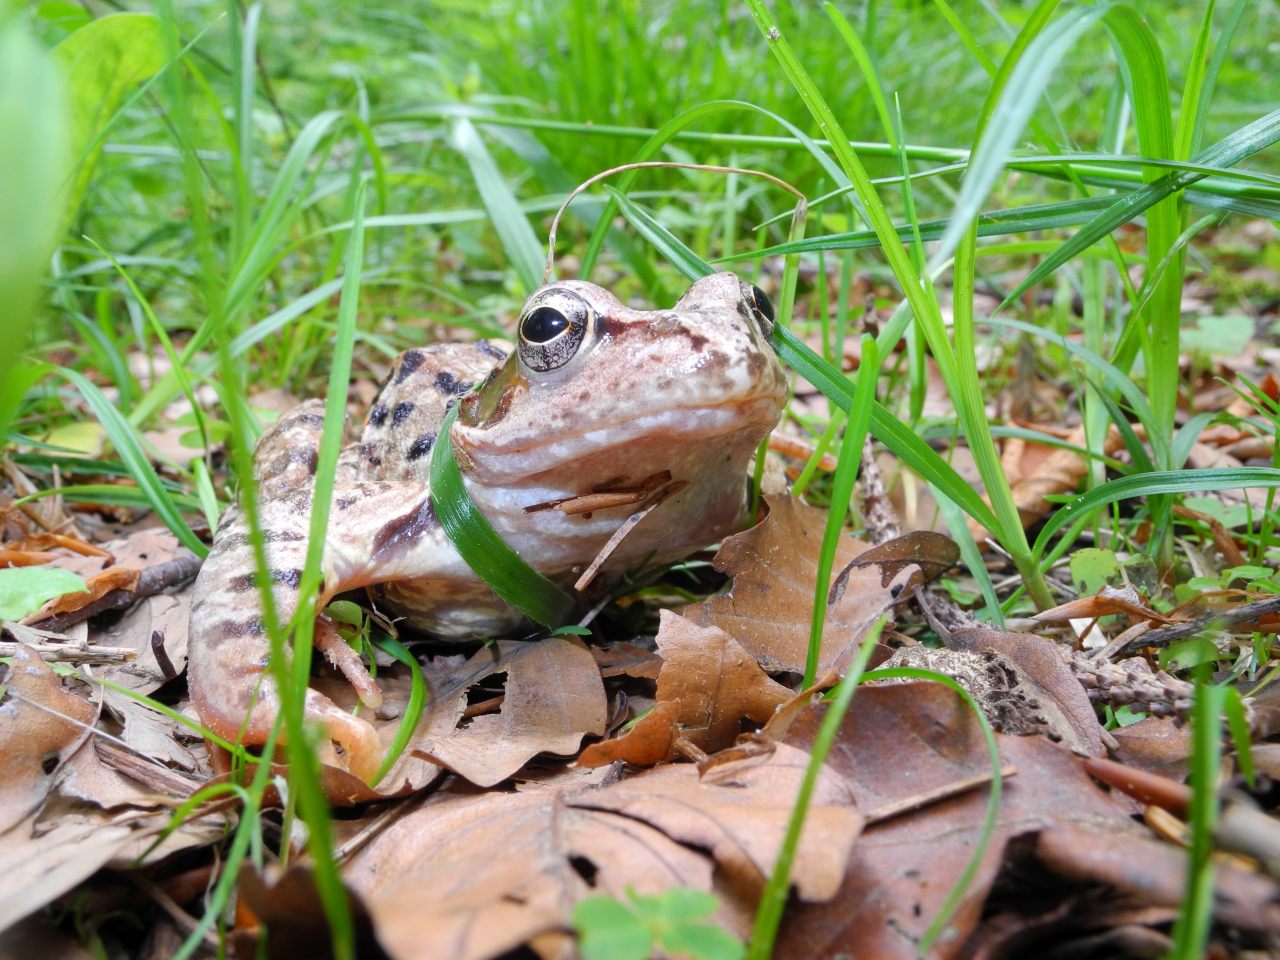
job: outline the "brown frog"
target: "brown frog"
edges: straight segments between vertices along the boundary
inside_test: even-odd
[[[449,439],[468,492],[495,530],[529,564],[562,587],[571,584],[636,508],[625,503],[572,514],[546,506],[667,476],[682,487],[631,530],[600,570],[603,576],[640,564],[672,562],[741,528],[746,518],[746,468],[754,450],[776,424],[787,396],[787,379],[769,343],[774,313],[764,293],[727,272],[699,279],[670,310],[633,311],[599,286],[574,280],[551,283],[532,294],[519,317],[516,349],[510,356],[487,342],[439,345],[401,353],[368,415],[360,438],[341,455],[323,554],[323,585],[317,609],[340,592],[368,586],[376,603],[422,632],[444,639],[469,640],[510,630],[524,619],[471,571],[436,519],[428,478],[431,453],[446,411],[461,404]],[[269,650],[246,518],[233,508],[220,525],[195,587],[190,630],[189,690],[204,725],[224,738],[262,744],[279,710],[279,694],[266,668]],[[260,518],[278,615],[284,623],[297,611],[324,405],[311,400],[278,420],[254,450]],[[383,751],[374,728],[314,690],[307,691],[306,718],[323,726],[332,741],[327,758],[368,781],[378,769]],[[379,705],[380,690],[323,615],[317,620],[316,643],[343,671],[367,706]]]

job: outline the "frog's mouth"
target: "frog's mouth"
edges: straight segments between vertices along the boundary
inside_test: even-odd
[[[615,453],[624,458],[626,448],[641,445],[651,450],[652,441],[660,440],[684,449],[720,438],[738,436],[745,447],[755,446],[776,425],[786,398],[782,395],[767,394],[720,403],[673,407],[567,434],[518,436],[504,442],[491,443],[482,431],[454,430],[455,441],[468,458],[477,478],[497,485],[526,478]]]

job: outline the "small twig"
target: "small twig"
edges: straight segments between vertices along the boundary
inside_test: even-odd
[[[1191,620],[1148,632],[1128,643],[1114,655],[1121,656],[1131,655],[1146,647],[1159,647],[1190,637],[1211,628],[1226,629],[1241,623],[1253,621],[1264,615],[1280,612],[1280,594],[1254,602],[1239,604],[1223,610],[1209,611]]]
[[[163,631],[153,630],[151,637],[150,644],[153,656],[161,672],[162,676],[166,682],[175,678],[179,674],[169,656],[165,647],[165,637]]]
[[[930,790],[894,801],[875,808],[866,814],[866,824],[869,826],[965,793],[989,783],[994,779],[992,773],[989,769],[981,773],[945,784]],[[1010,764],[1004,764],[999,771],[1003,780],[1017,775],[1017,768]]]
[[[687,481],[675,481],[658,490],[643,507],[630,515],[618,528],[574,586],[575,591],[581,592],[588,586],[603,565],[626,537],[641,520],[671,496],[683,490],[689,485]]]
[[[136,652],[133,648],[123,647],[92,646],[82,641],[73,641],[66,644],[54,644],[29,641],[17,642],[0,641],[0,657],[10,657],[16,655],[20,646],[24,646],[32,650],[46,662],[62,662],[76,664],[118,664],[132,661],[136,656]],[[17,625],[5,623],[5,630]]]

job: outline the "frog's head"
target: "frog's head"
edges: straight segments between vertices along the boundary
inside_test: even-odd
[[[777,422],[787,396],[786,376],[769,343],[774,311],[763,292],[726,271],[697,280],[671,310],[631,310],[605,289],[584,281],[568,280],[546,285],[532,295],[519,316],[516,349],[502,368],[463,401],[453,434],[456,455],[465,474],[480,484],[511,488],[524,483],[586,494],[594,485],[670,471],[675,479],[696,483],[704,474],[739,470],[738,483],[747,456]]]

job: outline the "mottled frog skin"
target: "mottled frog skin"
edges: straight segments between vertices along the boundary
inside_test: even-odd
[[[359,439],[341,455],[323,554],[320,608],[337,593],[367,586],[377,607],[417,630],[443,639],[468,640],[509,631],[523,619],[471,572],[439,525],[428,492],[429,457],[447,409],[461,405],[450,439],[468,491],[494,528],[530,565],[567,588],[636,507],[624,505],[573,515],[554,509],[526,509],[641,482],[664,471],[687,484],[636,525],[602,569],[602,577],[638,564],[671,562],[740,528],[746,517],[745,472],[752,453],[777,422],[788,391],[783,371],[769,344],[773,311],[763,293],[728,272],[700,279],[670,310],[630,310],[604,289],[583,281],[558,281],[535,292],[520,315],[516,349],[510,356],[490,343],[446,344],[407,351],[398,358],[368,415]],[[191,695],[204,725],[227,739],[262,744],[279,710],[278,691],[266,670],[269,651],[246,518],[233,508],[220,525],[195,587],[190,630],[189,678]],[[283,417],[263,435],[254,453],[261,523],[277,613],[284,623],[295,613],[306,549],[323,404],[310,400]],[[384,750],[371,724],[310,689],[305,706],[307,719],[323,725],[332,742],[325,759],[369,780],[379,766]],[[318,618],[315,640],[372,708],[380,703],[379,689],[323,616]]]

